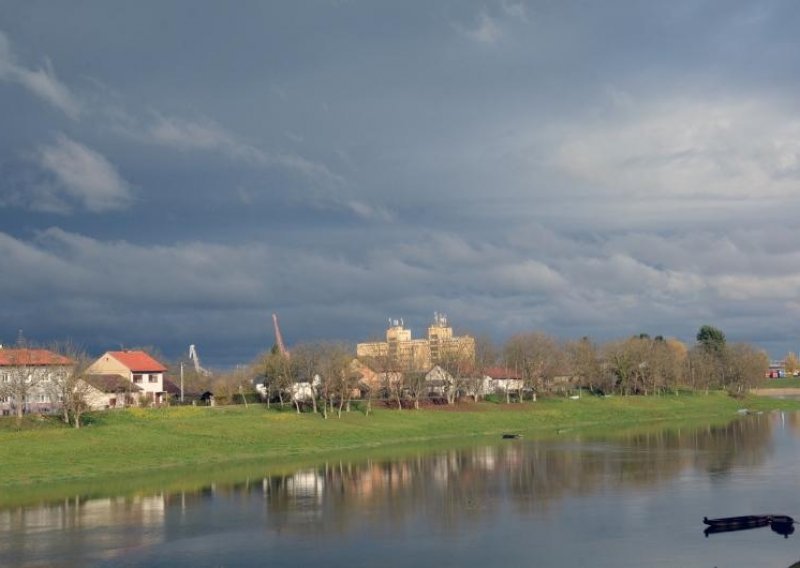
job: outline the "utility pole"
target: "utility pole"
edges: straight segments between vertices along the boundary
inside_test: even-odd
[[[182,360],[180,363],[180,402],[183,403],[184,401],[184,364]]]

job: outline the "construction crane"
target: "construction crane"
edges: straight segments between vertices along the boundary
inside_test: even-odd
[[[272,315],[275,338],[277,348],[279,353],[283,356],[289,358],[289,353],[284,344],[278,321],[278,316],[274,313]]]
[[[214,373],[202,367],[200,361],[195,345],[191,344],[189,347],[189,358],[192,362],[194,366],[195,371],[200,375],[205,376],[210,376]]]

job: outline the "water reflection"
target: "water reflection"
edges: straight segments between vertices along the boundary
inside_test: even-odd
[[[531,538],[543,549],[550,541],[570,545],[567,535],[579,530],[585,546],[611,538],[622,551],[619,539],[605,524],[604,517],[625,517],[614,521],[623,530],[635,532],[643,522],[675,522],[649,516],[680,516],[692,494],[713,496],[714,486],[727,487],[735,471],[754,473],[773,457],[776,427],[800,435],[800,419],[797,415],[750,416],[723,427],[638,433],[609,440],[587,438],[556,441],[517,440],[429,454],[422,452],[394,460],[334,461],[290,474],[255,477],[232,484],[210,484],[199,491],[89,500],[76,497],[39,507],[22,507],[0,511],[0,565],[122,565],[126,560],[134,565],[217,565],[214,554],[237,553],[237,565],[255,564],[268,551],[274,565],[298,565],[300,557],[287,543],[307,543],[321,538],[344,558],[343,547],[400,548],[411,545],[435,548],[436,542],[458,543],[464,535],[495,536],[460,562],[469,565],[484,553],[512,555],[528,546]],[[690,514],[695,530],[706,511]],[[551,560],[570,552],[553,547]],[[314,561],[313,548],[304,553],[304,561]],[[655,501],[662,510],[652,514]],[[511,536],[522,541],[509,545]],[[662,552],[668,559],[674,548]]]

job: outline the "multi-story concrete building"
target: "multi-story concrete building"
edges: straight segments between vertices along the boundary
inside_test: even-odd
[[[72,373],[73,360],[45,349],[15,348],[4,348],[0,345],[0,415],[23,413],[49,413],[57,411],[62,405],[58,397],[58,381]]]
[[[367,342],[357,344],[357,358],[369,358],[394,370],[429,371],[434,365],[441,365],[456,360],[463,362],[470,362],[474,360],[475,352],[475,339],[470,336],[454,336],[445,314],[435,313],[433,321],[427,330],[427,338],[413,339],[410,330],[405,328],[402,320],[390,320],[386,333],[386,342]]]

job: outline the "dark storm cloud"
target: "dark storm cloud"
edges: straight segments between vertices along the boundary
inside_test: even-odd
[[[245,360],[272,342],[268,313],[279,312],[289,341],[336,336],[353,340],[380,335],[386,316],[402,317],[420,331],[434,310],[447,311],[453,324],[502,338],[521,329],[539,329],[563,336],[610,337],[644,331],[690,338],[701,323],[714,322],[734,338],[759,342],[777,355],[793,346],[800,281],[796,194],[800,173],[800,116],[796,105],[798,8],[792,2],[498,2],[422,2],[240,3],[68,4],[11,3],[0,8],[0,99],[8,128],[0,145],[0,247],[6,276],[0,284],[0,337],[10,340],[20,328],[40,340],[77,336],[97,350],[122,344],[156,344],[172,355],[192,342],[220,364]]]

